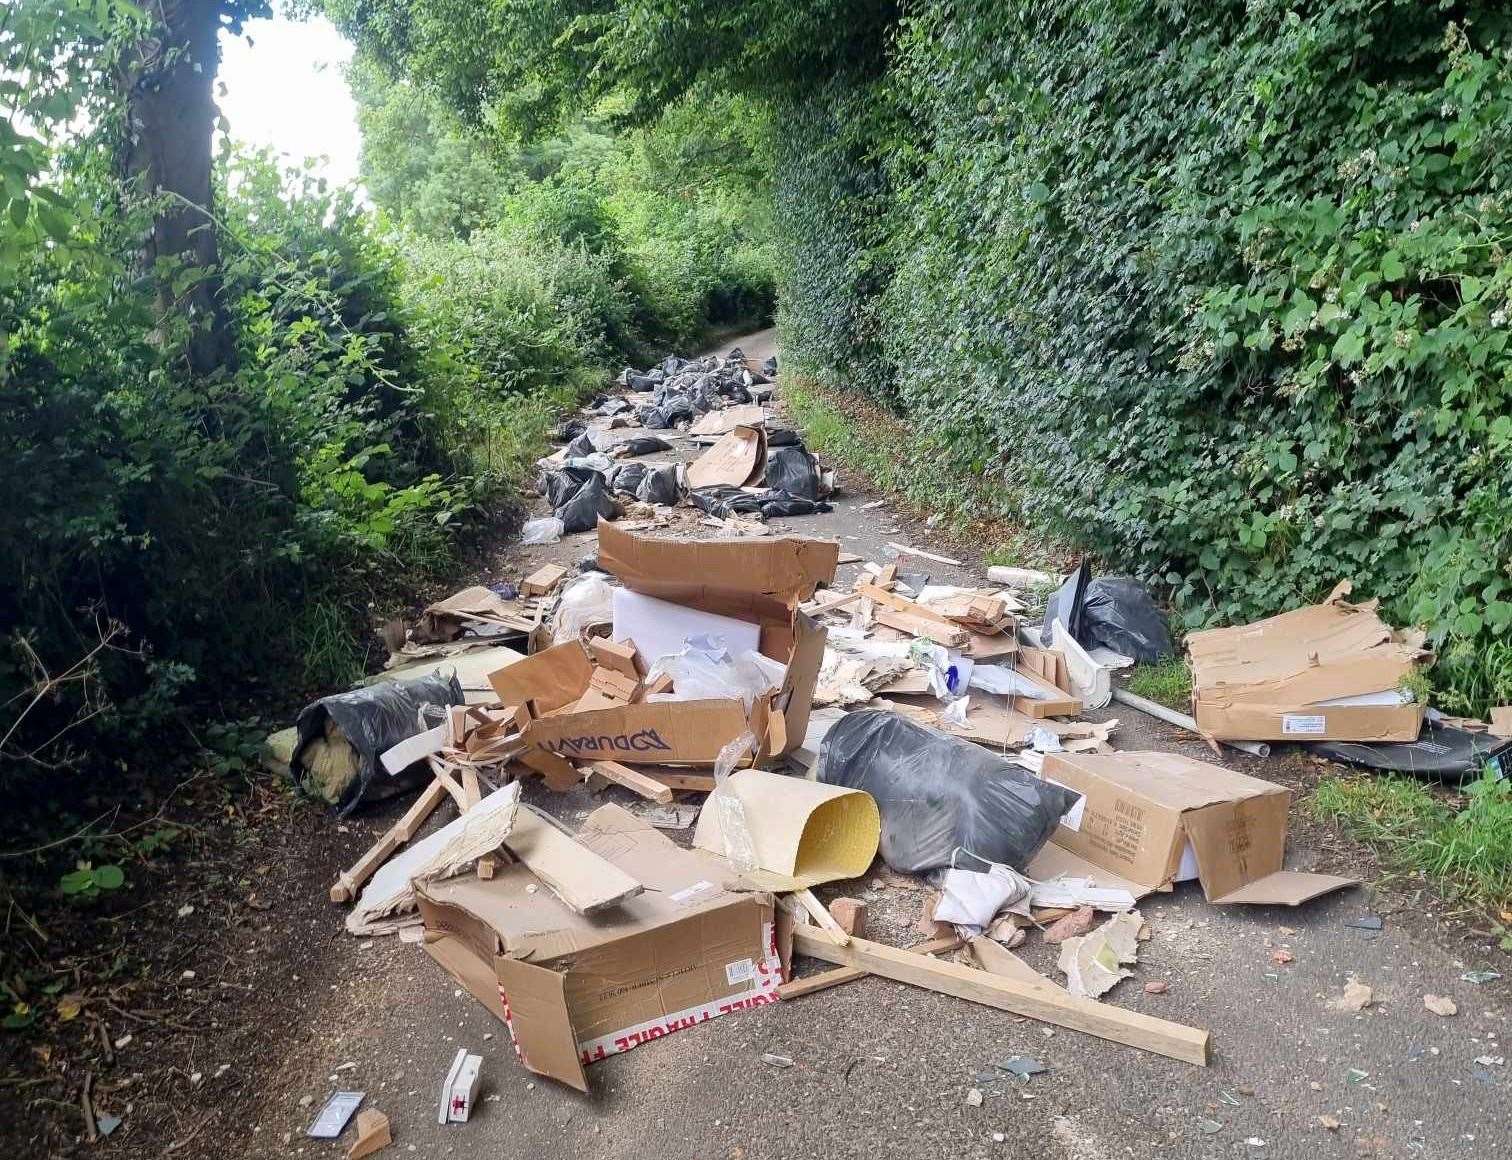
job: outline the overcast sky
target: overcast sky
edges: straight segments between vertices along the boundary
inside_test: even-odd
[[[270,145],[295,165],[308,157],[323,157],[322,170],[331,182],[346,182],[357,177],[360,142],[353,103],[341,69],[352,57],[352,47],[326,19],[299,21],[277,18],[247,22],[242,37],[223,35],[220,80],[226,90],[218,102],[236,140],[257,146]]]

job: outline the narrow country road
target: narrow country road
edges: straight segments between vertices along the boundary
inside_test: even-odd
[[[313,1110],[333,1087],[360,1089],[393,1120],[395,1142],[385,1155],[691,1160],[792,1158],[950,1160],[1017,1155],[1112,1160],[1128,1157],[1482,1157],[1500,1153],[1512,1079],[1500,1045],[1508,1037],[1506,980],[1478,987],[1459,978],[1477,963],[1475,944],[1453,944],[1398,894],[1345,891],[1296,910],[1209,906],[1194,882],[1144,905],[1154,938],[1141,946],[1137,978],[1119,985],[1109,1002],[1210,1029],[1214,1063],[1201,1069],[875,978],[714,1021],[590,1067],[591,1094],[582,1095],[530,1075],[515,1059],[504,1028],[413,945],[393,939],[358,940],[341,932],[342,911],[317,899],[286,918],[279,938],[307,941],[306,966],[277,999],[281,1037],[266,1048],[278,1061],[249,1113],[244,1136],[206,1143],[206,1156],[336,1155],[332,1146],[302,1137]],[[928,532],[842,477],[844,491],[829,514],[773,522],[779,532],[838,538],[846,549],[881,561],[888,539],[929,548]],[[438,1126],[436,1092],[456,1048],[464,1045],[484,1055],[484,1103],[468,1125]],[[925,891],[865,880],[829,892],[868,896],[877,938],[906,946]],[[1358,851],[1333,848],[1294,804],[1289,865],[1375,875]],[[592,532],[537,549],[502,548],[489,576],[520,576],[546,560],[571,565],[594,548]],[[1164,725],[1120,709],[1116,748],[1165,748],[1208,759],[1208,752]],[[352,819],[312,859],[338,866],[364,849],[397,809]],[[575,825],[599,800],[633,801],[616,786],[595,799],[584,787],[558,797],[532,781],[525,795]],[[1313,767],[1295,758],[1237,760],[1235,767],[1305,789]],[[1359,1014],[1330,1007],[1352,974],[1374,988],[1376,1003]],[[994,1066],[1012,1055],[1031,1055],[1049,1070],[1022,1083]],[[1453,996],[1461,1014],[1444,1020],[1423,1010],[1424,993]],[[934,571],[944,581],[982,578],[979,559]],[[761,359],[773,351],[773,331],[740,339],[744,352]],[[1053,974],[1050,948],[1032,938],[1023,953],[1035,967]],[[1379,932],[1349,925],[1370,912],[1385,918]],[[791,1069],[763,1064],[765,1051],[793,1058]],[[1166,994],[1145,994],[1141,981],[1167,981]],[[1294,956],[1283,966],[1271,957],[1282,946]],[[972,1087],[985,1094],[981,1107],[966,1102]],[[655,459],[692,458],[687,448]]]

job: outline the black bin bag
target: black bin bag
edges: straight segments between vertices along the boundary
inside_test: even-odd
[[[296,718],[297,741],[290,764],[290,776],[305,791],[308,772],[301,759],[306,747],[324,735],[329,720],[357,754],[357,773],[335,804],[339,816],[346,816],[363,800],[378,800],[431,780],[430,768],[422,763],[397,775],[388,775],[378,760],[386,750],[438,723],[444,707],[465,703],[462,689],[455,674],[444,677],[438,674],[406,681],[393,680],[322,698],[306,706]]]
[[[830,728],[821,746],[816,772],[819,782],[867,791],[876,801],[882,818],[880,854],[893,870],[913,874],[951,866],[958,851],[1022,871],[1052,834],[1060,819],[1079,798],[1074,792],[1042,780],[978,746],[951,737],[886,710],[862,710],[846,714]]]
[[[1086,648],[1104,646],[1146,665],[1174,655],[1168,624],[1146,588],[1137,581],[1127,577],[1100,577],[1089,580],[1085,566],[1069,578],[1047,603],[1041,639],[1049,646],[1051,626],[1058,617],[1074,638]]]
[[[554,509],[554,515],[563,522],[564,535],[594,530],[597,526],[599,518],[613,519],[619,512],[610,494],[604,475],[594,471],[590,478],[581,485],[578,490]]]
[[[815,458],[800,444],[773,446],[769,443],[765,472],[765,481],[768,488],[786,493],[791,496],[812,501],[819,499],[819,472]]]

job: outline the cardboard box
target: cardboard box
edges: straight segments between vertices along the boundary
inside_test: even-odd
[[[1191,857],[1208,902],[1295,905],[1356,882],[1352,879],[1283,869],[1290,794],[1285,787],[1172,753],[1127,751],[1108,754],[1046,753],[1042,777],[1080,793],[1084,800],[1071,810],[1052,835],[1052,843],[1075,859],[1055,858],[1058,873],[1082,874],[1112,885],[1132,884],[1135,894],[1146,894],[1192,875],[1182,864]],[[1106,871],[1122,880],[1115,884],[1097,871]]]
[[[797,608],[821,582],[832,581],[839,551],[835,542],[794,538],[673,541],[635,536],[606,522],[599,525],[599,563],[632,592],[754,625],[760,654],[787,665],[782,687],[756,700],[749,711],[738,698],[648,702],[578,711],[574,708],[593,680],[594,664],[581,643],[572,640],[540,652],[489,675],[497,696],[504,705],[533,704],[535,716],[522,735],[531,745],[573,759],[611,759],[627,764],[712,764],[722,747],[748,730],[757,738],[760,758],[785,753],[803,741],[824,650],[826,631]]]
[[[612,804],[591,814],[576,839],[644,883],[647,890],[611,910],[587,917],[575,914],[545,889],[526,890],[539,882],[521,862],[505,867],[491,881],[465,876],[417,887],[427,952],[507,1025],[524,1066],[586,1092],[584,1065],[731,1012],[776,1002],[780,978],[770,894],[725,889],[732,870],[722,858],[677,846],[647,822]]]
[[[1421,664],[1432,662],[1419,633],[1394,630],[1377,616],[1375,600],[1356,605],[1345,601],[1352,584],[1344,580],[1322,604],[1293,610],[1249,625],[1192,633],[1187,639],[1193,674],[1193,714],[1200,729],[1217,739],[1299,741],[1340,740],[1371,741],[1411,741],[1419,737],[1425,706],[1405,700],[1399,691],[1407,677]]]

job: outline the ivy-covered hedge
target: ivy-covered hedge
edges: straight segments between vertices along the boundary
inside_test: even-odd
[[[956,469],[1000,473],[1021,493],[1025,518],[1163,586],[1190,624],[1272,613],[1351,576],[1399,618],[1427,623],[1445,653],[1441,685],[1465,709],[1512,697],[1512,491],[1512,357],[1508,351],[1512,189],[1512,68],[1502,5],[1342,0],[1320,3],[1093,0],[1062,4],[923,0],[899,26],[884,78],[824,88],[787,111],[777,197],[787,259],[783,324],[789,362],[835,385],[894,401],[912,420],[949,434]]]

